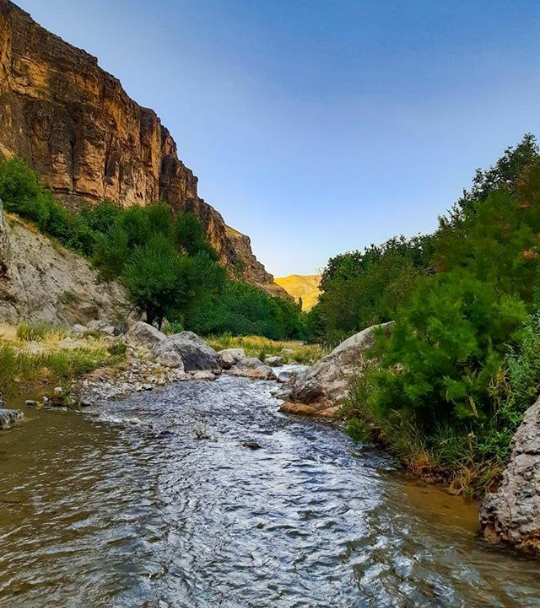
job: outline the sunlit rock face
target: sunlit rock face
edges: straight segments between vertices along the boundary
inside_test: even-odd
[[[113,200],[126,206],[164,200],[176,210],[191,210],[199,216],[206,228],[209,239],[227,268],[246,269],[245,278],[275,295],[285,295],[284,291],[273,283],[273,278],[255,258],[247,241],[229,236],[223,217],[197,195],[197,179],[178,157],[176,143],[153,111],[140,106],[127,95],[118,79],[101,69],[96,58],[70,45],[36,24],[29,15],[7,0],[0,0],[0,154],[23,156],[54,192],[69,206],[76,206],[83,201]]]

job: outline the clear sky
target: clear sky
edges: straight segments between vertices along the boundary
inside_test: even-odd
[[[47,28],[98,57],[101,66],[120,78],[128,93],[141,104],[154,109],[175,137],[181,158],[199,177],[200,195],[220,211],[228,223],[251,237],[256,255],[276,276],[293,273],[310,274],[325,266],[328,257],[403,233],[408,236],[435,228],[438,214],[443,213],[470,182],[476,167],[493,164],[505,147],[516,143],[527,130],[540,135],[540,1],[531,0],[21,0],[17,3]]]

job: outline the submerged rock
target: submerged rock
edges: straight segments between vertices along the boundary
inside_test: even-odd
[[[19,410],[0,409],[0,430],[4,430],[10,428],[14,424],[22,420],[24,417],[23,413]]]
[[[347,395],[353,378],[362,372],[366,351],[374,345],[375,331],[380,327],[384,327],[388,332],[392,324],[387,323],[368,328],[347,339],[326,356],[312,366],[292,378],[287,388],[288,396],[284,399],[288,402],[282,406],[281,411],[313,416],[334,417],[340,408],[340,401]]]
[[[481,527],[486,538],[491,541],[502,541],[524,551],[540,554],[540,397],[535,404],[525,412],[524,420],[514,436],[511,445],[512,452],[510,462],[503,475],[502,484],[496,492],[487,495],[482,503],[480,517]]]

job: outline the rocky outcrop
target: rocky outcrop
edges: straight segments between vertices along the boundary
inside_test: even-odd
[[[23,156],[56,194],[70,206],[76,206],[82,201],[112,200],[127,205],[142,205],[162,199],[176,209],[195,211],[205,225],[209,239],[218,252],[224,265],[231,269],[239,269],[245,279],[272,294],[287,297],[285,293],[254,257],[248,239],[239,233],[232,237],[221,215],[197,195],[197,179],[178,157],[176,143],[153,111],[140,106],[128,96],[117,79],[100,68],[96,58],[70,45],[36,24],[31,17],[8,0],[0,0],[0,144],[0,154]]]
[[[366,351],[374,345],[375,330],[380,327],[390,330],[391,322],[383,325],[370,327],[344,341],[328,355],[306,370],[293,377],[290,384],[282,395],[285,401],[279,411],[312,416],[333,417],[341,407],[340,402],[348,393],[352,379],[361,373]]]
[[[87,261],[76,254],[54,243],[17,219],[0,213],[0,243],[4,243],[4,247],[0,248],[0,264],[3,270],[0,280],[0,321],[16,324],[23,320],[30,321],[43,321],[66,324],[86,324],[98,318],[121,323],[129,310],[123,289],[116,283],[100,284],[96,273]]]
[[[524,419],[512,441],[510,462],[504,473],[501,485],[497,491],[486,496],[482,504],[480,517],[482,530],[488,540],[505,542],[521,550],[540,554],[540,399],[526,412]]]

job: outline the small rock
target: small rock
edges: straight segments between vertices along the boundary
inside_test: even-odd
[[[117,335],[120,333],[115,327],[115,326],[108,321],[104,320],[93,320],[87,324],[87,329],[98,333],[105,336],[112,336]]]
[[[244,349],[240,348],[230,348],[218,352],[218,359],[220,364],[222,368],[227,370],[230,369],[237,363],[246,357]]]
[[[38,407],[38,402],[34,400],[26,400],[25,402],[25,406],[28,407]]]
[[[176,369],[184,369],[183,361],[181,357],[177,352],[173,351],[168,351],[158,356],[157,361],[160,365],[167,368]]]
[[[247,441],[249,442],[244,442],[243,441],[242,446],[252,450],[257,450],[262,449],[262,446],[256,442],[252,441]]]
[[[206,380],[211,381],[216,379],[216,378],[215,374],[210,371],[206,370],[200,370],[202,371],[192,372],[192,376],[194,380]]]
[[[233,375],[246,377],[254,379],[267,380],[275,377],[271,367],[262,363],[258,358],[250,357],[240,361],[230,369],[230,373]]]
[[[269,356],[265,357],[265,363],[270,366],[273,367],[278,367],[283,365],[284,363],[284,358],[280,356]]]

